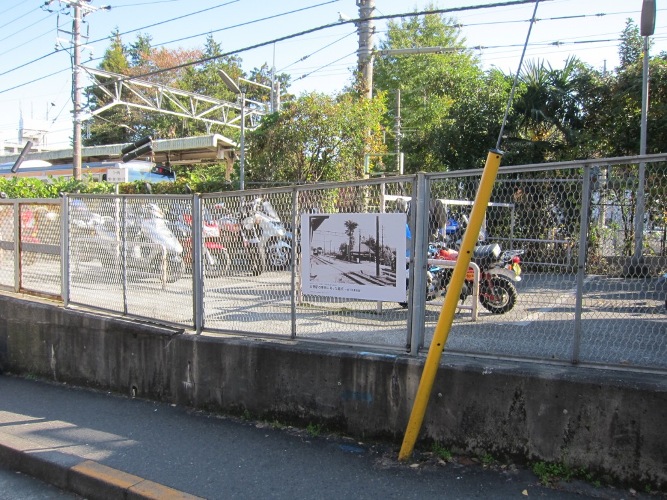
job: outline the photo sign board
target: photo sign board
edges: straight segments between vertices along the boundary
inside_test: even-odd
[[[406,300],[406,235],[407,219],[404,213],[377,214],[359,213],[338,214],[301,214],[302,294],[377,301],[391,301],[402,302]]]

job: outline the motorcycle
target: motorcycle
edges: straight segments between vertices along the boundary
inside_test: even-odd
[[[250,209],[253,213],[255,223],[257,227],[257,233],[259,237],[261,254],[266,269],[271,270],[282,270],[290,268],[292,256],[291,235],[288,231],[270,202],[257,197],[250,205]]]
[[[181,277],[184,267],[182,255],[183,249],[179,241],[169,228],[162,211],[155,203],[147,203],[127,213],[125,220],[125,262],[128,269],[163,276],[166,282],[173,283]],[[72,253],[80,260],[99,260],[103,263],[112,262],[115,270],[120,270],[123,263],[122,258],[120,240],[121,229],[115,218],[90,211],[83,201],[76,199],[72,201],[70,210],[72,222]]]
[[[202,232],[203,248],[202,255],[204,274],[207,277],[219,277],[229,270],[230,266],[230,256],[221,239],[221,232],[218,224],[208,212],[204,211],[202,215]],[[184,250],[184,263],[187,270],[192,271],[193,248],[192,225],[192,214],[182,209],[179,213],[175,222],[171,223],[172,230],[181,244]]]
[[[502,251],[498,244],[485,244],[474,247],[472,260],[480,269],[479,286],[479,300],[483,307],[494,314],[503,314],[513,309],[516,303],[518,294],[514,283],[521,281],[521,256],[524,250],[510,250]],[[429,249],[429,255],[431,259],[454,261],[458,258],[458,250],[439,244],[430,244]],[[437,287],[444,295],[454,270],[450,268],[442,268],[437,274]],[[460,297],[462,301],[473,294],[473,287],[474,273],[472,268],[468,268]],[[456,225],[456,229],[448,235],[450,240],[460,245],[460,239],[468,222],[467,218],[463,215]]]
[[[254,277],[262,274],[263,269],[260,245],[260,240],[255,222],[254,212],[247,205],[241,208],[240,212],[234,213],[228,210],[224,203],[218,203],[214,207],[216,222],[220,232],[221,241],[227,252],[231,269],[243,271],[249,270]]]

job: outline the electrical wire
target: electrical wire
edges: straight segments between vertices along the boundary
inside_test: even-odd
[[[347,21],[340,21],[333,23],[323,25],[255,44],[221,54],[202,58],[170,67],[160,69],[130,77],[119,79],[119,81],[126,81],[134,79],[140,79],[191,66],[208,62],[244,52],[276,43],[334,27],[346,24],[356,24],[365,20],[360,18]],[[492,8],[532,3],[536,0],[514,0],[516,1],[494,3],[463,7],[457,7],[445,9],[434,9],[416,12],[396,14],[374,17],[373,20],[386,19],[404,17],[413,17],[421,15],[440,14],[454,12]],[[541,0],[544,1],[554,1],[552,0]]]
[[[34,10],[34,8],[30,8],[26,13],[22,14],[15,18],[9,21],[4,24],[0,25],[0,29],[1,29],[9,25],[14,23],[19,20],[23,18],[28,14]],[[11,8],[6,10],[5,13],[8,12],[14,8],[21,5],[22,4],[18,3],[13,7]]]
[[[513,83],[502,122],[500,130],[495,149],[499,152],[504,131],[509,114],[510,108],[514,97],[515,91],[518,81],[529,40],[532,29],[535,23],[536,16],[539,0],[535,0],[535,5],[532,18],[526,38],[516,74]]]
[[[278,73],[282,72],[286,69],[294,65],[304,61],[310,57],[335,44],[343,40],[356,33],[356,30],[332,42],[309,54],[302,57],[296,61],[286,66],[278,71]]]
[[[316,72],[317,72],[350,56],[356,54],[356,51],[353,51],[353,52],[333,61],[330,63],[326,65],[320,67],[314,70],[295,79],[294,82],[305,78],[311,75]]]
[[[20,33],[28,28],[29,28],[44,21],[49,19],[49,17],[45,17],[29,25],[24,27],[17,31],[0,39],[0,42],[4,41],[11,37]]]
[[[165,45],[178,42],[210,34],[216,33],[234,28],[245,26],[259,22],[268,20],[303,11],[308,10],[325,5],[337,2],[341,0],[329,0],[321,3],[277,14],[257,19],[215,30],[205,32],[160,43],[157,45]]]
[[[145,5],[160,4],[167,3],[171,3],[180,1],[184,1],[182,0],[156,0],[154,1],[144,2],[138,3],[134,3],[123,5],[115,5],[112,7],[114,10],[120,8],[133,7]]]
[[[24,48],[25,44],[26,43],[22,43],[20,44],[15,46],[3,52],[0,52],[0,56],[2,56],[20,48]],[[31,41],[35,42],[34,41],[39,39],[53,32],[51,27],[50,29],[43,33],[39,35],[31,37]]]
[[[201,59],[170,68],[166,68],[134,77],[129,77],[125,79],[140,78],[167,71],[191,65],[198,64],[214,59],[236,54],[256,48],[275,43],[278,41],[284,41],[328,28],[361,21],[361,19],[357,19],[344,22],[339,22],[321,26],[266,42],[254,45],[209,58]],[[379,19],[385,19],[401,17],[411,17],[433,13],[443,13],[455,11],[470,10],[485,8],[519,5],[529,3],[533,3],[533,0],[526,0],[522,1],[516,1],[448,9],[441,9],[417,12],[398,14],[385,15],[373,18],[374,20]],[[509,48],[513,45],[507,45],[505,46],[483,46],[471,47],[471,49],[484,50],[498,48]],[[0,91],[3,93],[53,75],[51,74],[14,87]],[[18,67],[23,67],[28,64],[36,62],[58,52],[52,52]],[[581,41],[578,43],[596,43],[616,41],[619,39],[610,39],[605,41],[601,40],[585,41]],[[0,76],[15,70],[11,69],[0,74]],[[56,74],[66,70],[62,70],[52,74]],[[557,45],[565,45],[565,43],[560,43]],[[101,59],[96,57],[93,61]],[[549,42],[553,45],[556,42]]]
[[[190,13],[158,22],[142,27],[127,31],[119,34],[124,35],[165,24],[209,11],[235,3],[239,2],[241,0],[230,0],[228,2]],[[109,39],[106,37],[105,38],[97,39],[89,43],[95,43]]]

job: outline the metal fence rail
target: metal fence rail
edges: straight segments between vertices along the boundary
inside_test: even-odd
[[[432,266],[456,245],[457,227],[469,212],[481,171],[465,171],[200,195],[68,195],[59,200],[0,200],[0,287],[6,290],[52,296],[71,304],[187,327],[199,332],[221,332],[403,350],[416,355],[429,345],[442,303],[449,265]],[[480,294],[464,296],[448,340],[448,351],[481,356],[667,371],[666,256],[665,247],[667,188],[664,172],[666,154],[645,157],[647,177],[644,258],[639,264],[633,259],[637,157],[501,168],[487,213],[479,245],[498,245],[501,251],[522,251],[520,281],[510,280],[515,265],[509,260],[502,272],[511,284],[489,270],[490,263],[478,258]]]

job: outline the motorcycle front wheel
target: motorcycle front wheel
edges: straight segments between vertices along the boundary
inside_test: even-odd
[[[281,245],[277,242],[272,242],[267,248],[266,255],[268,270],[284,270],[289,268],[291,261],[291,248]]]
[[[490,279],[488,282],[480,283],[480,295],[479,300],[483,307],[494,314],[503,314],[513,309],[516,303],[518,294],[516,288],[513,283],[506,278],[501,276],[497,276]]]

